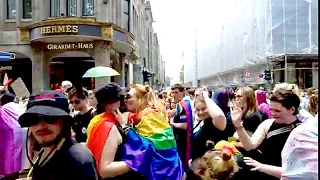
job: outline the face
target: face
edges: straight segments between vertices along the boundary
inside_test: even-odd
[[[246,103],[245,99],[242,94],[243,94],[241,90],[237,90],[239,91],[236,91],[235,98],[235,103],[237,103],[237,107],[238,105],[241,109],[242,108],[244,107]]]
[[[81,111],[88,103],[86,100],[80,99],[76,96],[72,96],[74,97],[70,98],[69,102],[73,107],[73,109],[77,111]]]
[[[209,117],[209,112],[208,114],[207,108],[205,104],[201,102],[197,102],[195,105],[195,111],[198,117],[203,120]]]
[[[171,102],[171,109],[176,109],[176,103],[175,102]]]
[[[30,127],[31,132],[39,144],[43,147],[50,146],[57,138],[61,133],[62,129],[62,119],[58,117],[36,117],[32,120],[34,121]]]
[[[88,99],[90,106],[95,107],[96,107],[97,103],[97,99],[96,99],[94,94],[90,94],[92,95],[89,95]]]
[[[119,110],[121,103],[120,105],[120,101],[118,101],[113,103],[107,104],[105,104],[104,107],[104,111],[107,112],[115,112],[118,108]]]
[[[176,89],[172,90],[172,92],[174,100],[176,103],[182,100],[184,95],[184,92],[180,92],[179,89]]]
[[[137,93],[135,89],[133,88],[131,88],[129,92],[128,92],[126,97],[127,103],[127,110],[130,112],[136,112],[141,104],[139,100],[137,99],[136,95]]]
[[[270,104],[270,108],[272,116],[275,120],[277,122],[285,122],[285,120],[289,117],[295,116],[292,114],[295,112],[295,108],[293,107],[289,109],[289,110],[284,107],[283,107],[281,103],[271,101]]]
[[[171,109],[170,108],[171,104],[170,106],[170,102],[171,101],[167,100],[165,102],[165,106],[167,109]]]

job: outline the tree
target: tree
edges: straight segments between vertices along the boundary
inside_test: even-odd
[[[182,65],[180,72],[179,78],[181,83],[184,83],[184,65]]]

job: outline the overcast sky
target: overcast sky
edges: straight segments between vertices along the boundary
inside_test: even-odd
[[[192,6],[194,5],[194,1],[188,0],[150,0],[154,20],[157,21],[153,24],[156,33],[158,34],[158,38],[160,46],[160,50],[162,55],[166,62],[166,75],[172,77],[177,81],[179,76],[179,72],[181,68],[182,64],[182,55],[185,49],[185,43],[191,43],[188,40],[188,36],[190,39],[190,34],[192,27],[191,23],[193,22],[192,10]],[[191,3],[185,3],[189,1]]]

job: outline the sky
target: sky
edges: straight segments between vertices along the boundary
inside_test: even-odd
[[[188,37],[190,37],[190,26],[192,26],[193,17],[191,13],[192,12],[192,6],[194,5],[194,1],[190,1],[190,3],[186,3],[187,0],[150,0],[154,21],[155,21],[153,25],[155,31],[158,35],[158,39],[160,46],[160,51],[163,57],[166,62],[166,75],[174,79],[171,81],[178,82],[179,80],[179,73],[181,68],[183,64],[183,55],[186,48],[184,43],[188,42]],[[183,5],[183,8],[180,7]]]

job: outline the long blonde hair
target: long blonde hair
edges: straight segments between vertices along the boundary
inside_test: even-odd
[[[148,107],[152,107],[157,109],[159,110],[166,115],[166,107],[156,100],[155,95],[153,92],[152,87],[151,89],[148,85],[144,85],[136,84],[134,85],[132,85],[131,88],[134,88],[136,92],[135,95],[135,96],[139,102],[140,101],[141,103],[136,112],[137,114],[141,112],[143,110]]]
[[[241,94],[245,99],[247,105],[246,109],[245,116],[248,116],[252,114],[252,113],[259,112],[258,106],[257,106],[255,94],[254,90],[250,87],[246,86],[247,87],[241,87],[235,91],[239,91],[240,89]]]

